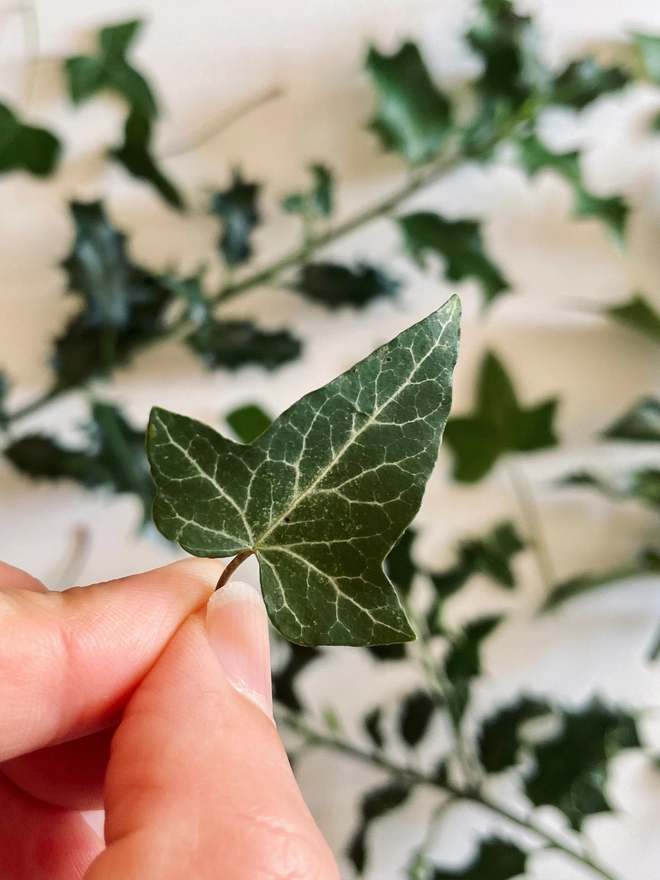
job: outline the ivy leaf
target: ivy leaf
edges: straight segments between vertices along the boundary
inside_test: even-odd
[[[401,806],[408,799],[413,785],[409,781],[395,779],[382,786],[371,791],[363,797],[360,808],[361,818],[360,823],[347,849],[347,854],[358,872],[362,873],[366,865],[366,837],[370,826],[372,822]]]
[[[635,294],[630,301],[621,305],[610,307],[604,311],[607,316],[629,328],[644,334],[657,343],[660,343],[660,315],[641,294]]]
[[[660,37],[652,35],[639,33],[632,33],[631,36],[636,47],[646,76],[650,81],[656,85],[660,85]]]
[[[648,548],[640,553],[638,559],[632,564],[599,574],[584,574],[571,578],[556,585],[545,599],[541,611],[548,611],[553,610],[568,601],[576,597],[620,581],[641,575],[653,573],[660,573],[660,557],[656,551]]]
[[[624,244],[629,207],[623,198],[616,196],[604,198],[592,195],[585,187],[582,178],[579,152],[553,153],[548,150],[535,135],[529,135],[518,140],[520,164],[530,177],[544,170],[551,170],[557,173],[567,181],[573,190],[573,213],[576,218],[596,218],[602,222],[616,243],[620,245]]]
[[[472,220],[449,221],[437,214],[429,212],[419,212],[397,218],[403,236],[406,249],[414,260],[424,269],[428,253],[436,254],[444,260],[446,276],[450,281],[459,282],[467,278],[473,278],[480,284],[486,304],[490,304],[510,287],[497,266],[486,256],[479,222]]]
[[[194,555],[225,557],[252,550],[259,561],[263,594],[273,624],[288,639],[303,644],[342,644],[361,645],[402,642],[414,637],[395,589],[383,572],[383,560],[419,508],[425,484],[433,468],[450,403],[451,375],[457,352],[460,304],[455,298],[323,388],[304,397],[272,423],[271,427],[249,447],[236,444],[196,421],[155,408],[151,415],[148,448],[158,494],[153,514],[158,528]]]
[[[284,666],[272,674],[272,679],[274,699],[295,713],[300,712],[303,707],[296,689],[296,682],[298,677],[307,666],[322,655],[321,650],[315,647],[307,647],[290,643],[288,660]]]
[[[6,104],[0,102],[0,174],[15,171],[25,171],[37,177],[46,177],[53,173],[59,161],[61,153],[61,144],[58,138],[46,129],[24,124]]]
[[[332,215],[334,208],[334,190],[335,184],[333,172],[325,165],[321,163],[315,163],[309,166],[309,170],[312,177],[312,185],[309,191],[291,193],[283,198],[281,203],[283,208],[287,213],[298,214],[307,219],[311,219],[315,217],[327,218]]]
[[[10,383],[6,374],[0,370],[0,430],[8,424],[9,418],[6,408],[6,403],[10,388]]]
[[[529,452],[558,445],[553,425],[558,399],[553,398],[533,407],[525,408],[520,406],[513,385],[502,364],[493,353],[488,353],[482,364],[478,381],[476,409],[473,415],[453,418],[448,421],[445,437],[454,455],[454,478],[462,482],[476,482],[487,474],[502,455],[513,452]]]
[[[222,234],[218,244],[227,266],[233,267],[247,262],[253,254],[251,239],[253,230],[260,222],[258,207],[260,184],[246,182],[239,170],[234,170],[231,184],[227,189],[218,191],[211,197],[210,211],[221,220]]]
[[[102,28],[98,33],[98,46],[96,55],[84,55],[68,58],[65,63],[71,100],[77,105],[86,101],[103,91],[108,91],[123,99],[132,111],[145,119],[154,119],[158,113],[157,103],[149,85],[141,73],[129,63],[126,56],[142,26],[141,20],[135,20]]]
[[[436,868],[433,875],[433,880],[509,880],[525,873],[525,866],[527,854],[514,844],[496,837],[481,841],[478,853],[470,864],[461,870],[447,870]]]
[[[660,470],[653,468],[645,468],[633,473],[632,482],[629,492],[631,496],[660,509]]]
[[[252,322],[239,320],[223,321],[211,319],[186,338],[186,344],[202,358],[211,369],[222,367],[236,369],[247,364],[258,364],[270,370],[296,359],[301,355],[302,343],[287,331],[267,332],[261,331]]]
[[[535,806],[552,805],[558,807],[567,817],[574,829],[578,829],[588,815],[611,810],[603,791],[607,781],[607,762],[622,749],[639,747],[640,743],[634,719],[623,711],[611,709],[595,700],[582,710],[562,713],[562,728],[558,734],[534,747],[535,769],[528,775],[525,785],[526,794]]]
[[[399,730],[402,737],[409,746],[414,747],[423,739],[428,729],[437,706],[436,702],[428,692],[422,690],[418,690],[407,696],[402,703],[399,716]]]
[[[660,400],[648,397],[641,399],[629,410],[603,432],[603,436],[608,439],[642,442],[660,442]]]
[[[555,79],[551,87],[550,102],[571,107],[577,110],[582,109],[603,95],[621,90],[630,82],[630,75],[620,66],[604,67],[592,58],[585,58],[580,60],[571,62]]]
[[[334,309],[347,305],[362,308],[374,299],[394,296],[401,284],[387,275],[381,270],[360,262],[353,268],[330,262],[306,263],[301,269],[296,288],[309,299]]]
[[[272,419],[256,404],[247,404],[232,411],[226,416],[226,420],[230,427],[241,442],[249,445],[266,431],[272,423]]]
[[[122,145],[109,151],[109,155],[123,166],[132,176],[150,183],[168,204],[177,210],[181,210],[186,206],[179,191],[169,179],[158,168],[151,152],[151,133],[152,123],[148,117],[132,111],[126,119],[124,131],[124,141]]]
[[[411,42],[406,42],[392,55],[381,54],[375,47],[370,47],[366,60],[365,66],[377,93],[376,114],[368,126],[378,137],[384,149],[397,151],[409,164],[414,165],[429,161],[439,155],[452,126],[451,106],[447,98],[434,84],[417,46]]]
[[[478,751],[480,763],[487,773],[499,773],[515,764],[521,744],[520,729],[527,721],[549,713],[551,708],[545,703],[522,695],[515,703],[500,709],[483,723],[478,740]]]
[[[382,729],[382,711],[380,707],[377,707],[369,713],[368,713],[364,720],[364,728],[375,747],[379,749],[383,747],[385,741]]]
[[[448,700],[448,707],[455,723],[459,723],[468,705],[470,684],[473,679],[481,674],[481,649],[482,643],[492,632],[501,620],[501,616],[486,616],[471,622],[454,638],[450,649],[444,660],[445,675],[452,686],[452,692]]]
[[[93,488],[104,484],[107,476],[105,468],[97,461],[95,456],[84,450],[66,448],[55,440],[43,434],[28,434],[16,440],[4,449],[4,455],[20,472],[34,479],[47,479],[56,480],[64,478],[71,478],[88,488]]]

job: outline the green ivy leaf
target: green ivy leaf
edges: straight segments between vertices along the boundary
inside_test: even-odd
[[[208,366],[213,369],[223,367],[230,369],[237,369],[247,364],[257,364],[270,370],[296,359],[300,356],[302,349],[301,342],[285,330],[273,332],[265,332],[260,330],[249,321],[221,321],[212,319],[188,336],[185,341],[190,348],[202,357]]]
[[[11,443],[4,451],[4,455],[20,472],[34,479],[46,479],[55,480],[65,478],[73,479],[89,489],[105,484],[107,476],[106,470],[97,460],[95,456],[85,451],[65,447],[52,438],[42,434],[28,434]]]
[[[46,177],[53,173],[59,161],[61,153],[61,144],[58,138],[46,129],[24,124],[6,104],[0,102],[0,174],[16,171],[25,171],[37,177]]]
[[[610,307],[604,311],[607,316],[629,328],[644,334],[660,344],[660,315],[650,304],[647,299],[639,294],[635,294],[630,301],[621,305]]]
[[[455,723],[459,723],[463,716],[469,701],[471,681],[481,674],[481,649],[483,641],[488,637],[501,621],[501,616],[494,615],[480,618],[469,623],[457,636],[453,637],[451,647],[444,659],[445,674],[452,687],[448,700],[448,707]]]
[[[609,439],[642,442],[660,442],[660,400],[648,397],[641,399],[630,409],[603,432],[603,437]]]
[[[225,417],[228,424],[242,444],[251,444],[269,428],[272,423],[272,419],[256,404],[247,404],[232,411]]]
[[[660,509],[660,470],[653,468],[644,468],[634,473],[632,477],[632,483],[629,491],[631,496]]]
[[[153,515],[159,529],[194,555],[228,557],[251,549],[259,560],[263,595],[273,624],[286,637],[301,644],[369,644],[402,642],[414,638],[395,589],[382,571],[385,557],[419,508],[425,483],[433,468],[450,403],[452,371],[457,352],[460,306],[456,298],[324,387],[304,397],[283,414],[250,447],[236,444],[196,421],[155,408],[150,419],[148,450],[159,492]]]
[[[473,415],[451,418],[447,424],[445,438],[454,455],[454,478],[462,482],[476,482],[489,472],[500,457],[508,453],[534,451],[554,446],[558,443],[554,430],[554,420],[558,399],[553,398],[533,407],[525,408],[520,406],[512,383],[503,366],[493,353],[488,353],[482,364],[478,381],[476,409]]]
[[[132,176],[150,183],[168,204],[177,210],[181,210],[186,206],[179,191],[169,179],[158,168],[151,152],[151,134],[152,124],[150,118],[132,111],[126,119],[124,131],[124,141],[122,145],[109,151],[109,155],[123,166]]]
[[[378,137],[384,149],[397,151],[408,163],[415,165],[428,161],[439,155],[452,126],[452,112],[448,99],[434,84],[417,46],[411,42],[406,42],[392,55],[381,54],[374,46],[370,48],[366,59],[365,66],[377,93],[376,113],[369,127]]]
[[[401,806],[408,799],[413,785],[409,781],[395,779],[378,788],[371,791],[363,797],[360,808],[361,816],[361,821],[347,849],[347,854],[357,871],[362,873],[366,865],[366,837],[370,826],[372,822]]]
[[[611,810],[604,794],[608,761],[622,749],[639,747],[640,744],[634,719],[623,711],[610,709],[598,701],[593,701],[582,710],[562,713],[562,728],[558,734],[534,747],[535,768],[527,777],[525,787],[527,795],[535,806],[554,805],[565,814],[575,829],[579,829],[584,819],[589,815]]]
[[[321,650],[315,647],[307,647],[290,643],[288,660],[284,666],[273,673],[272,679],[274,699],[295,713],[299,713],[303,707],[296,688],[296,682],[298,677],[309,664],[322,656]]]
[[[0,370],[0,430],[8,424],[9,418],[6,408],[6,403],[10,388],[10,383],[6,374]]]
[[[624,199],[618,196],[604,198],[595,196],[585,188],[582,178],[579,152],[551,153],[534,134],[518,139],[520,164],[530,177],[544,170],[551,170],[557,173],[569,183],[573,191],[573,213],[576,218],[595,218],[601,221],[617,244],[622,245],[625,241],[627,219],[630,209]]]
[[[335,184],[333,172],[325,165],[321,163],[314,163],[308,167],[312,178],[312,185],[308,191],[291,193],[282,199],[282,207],[287,213],[298,214],[308,220],[315,218],[327,218],[332,215],[334,208],[334,192]]]
[[[580,110],[603,95],[618,91],[625,87],[631,80],[629,73],[619,66],[604,67],[591,57],[569,63],[565,68],[554,80],[551,87],[550,102],[563,105]]]
[[[437,214],[429,212],[419,212],[398,218],[406,249],[414,260],[424,269],[428,253],[440,256],[445,263],[445,274],[450,281],[459,282],[467,278],[473,278],[480,283],[486,304],[490,304],[510,287],[497,266],[486,256],[479,222],[472,220],[449,221]]]
[[[296,288],[309,299],[333,309],[349,305],[360,309],[377,298],[392,297],[398,290],[401,284],[380,270],[364,263],[359,263],[353,268],[330,262],[306,263],[301,269]]]
[[[380,707],[377,707],[365,716],[364,723],[364,728],[374,746],[380,750],[384,745],[385,740],[382,728],[382,711]]]
[[[68,79],[70,97],[74,104],[81,104],[103,91],[108,91],[123,99],[134,113],[145,119],[154,119],[158,114],[157,103],[149,85],[141,73],[130,64],[126,56],[142,26],[140,19],[102,28],[98,33],[98,47],[96,55],[85,55],[68,58],[65,63],[65,69]]]
[[[481,841],[478,853],[470,864],[459,870],[447,870],[436,868],[433,875],[433,880],[509,880],[525,873],[525,866],[527,854],[514,844],[496,837]]]
[[[410,694],[404,699],[400,709],[399,718],[399,731],[403,739],[409,746],[414,747],[419,744],[426,734],[437,707],[437,702],[427,691],[419,690]]]
[[[253,230],[260,222],[258,203],[260,185],[256,183],[249,183],[244,180],[239,170],[234,170],[231,184],[227,189],[218,191],[211,197],[210,211],[221,220],[222,234],[218,245],[228,266],[233,267],[246,262],[251,258],[253,251],[251,240]]]
[[[650,81],[656,85],[660,85],[660,37],[652,35],[639,33],[632,33],[631,37],[638,51],[641,62],[646,76]]]
[[[493,715],[484,721],[478,740],[479,761],[487,773],[498,773],[516,764],[521,744],[521,727],[530,720],[549,713],[551,708],[545,703],[522,695],[516,702],[500,709]]]

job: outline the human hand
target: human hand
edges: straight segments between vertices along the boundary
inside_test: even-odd
[[[266,613],[258,594],[246,585],[231,584],[215,595],[206,613],[204,608],[223,566],[214,560],[186,560],[149,573],[62,593],[47,592],[38,580],[0,562],[0,880],[305,880],[338,880],[337,867],[298,790],[270,714],[270,678]],[[107,849],[79,812],[105,807]]]

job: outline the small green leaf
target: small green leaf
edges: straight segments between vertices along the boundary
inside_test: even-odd
[[[8,414],[6,408],[6,403],[10,388],[10,383],[6,374],[0,370],[0,429],[5,427],[9,420]]]
[[[453,689],[448,699],[448,707],[455,723],[459,723],[462,718],[469,701],[471,681],[481,674],[481,652],[482,642],[488,637],[501,621],[501,616],[494,615],[480,618],[470,623],[456,636],[452,640],[452,645],[444,660],[445,674]]]
[[[493,353],[488,353],[483,361],[478,382],[476,407],[473,415],[451,418],[448,423],[445,434],[446,441],[454,453],[454,478],[462,482],[476,482],[487,474],[502,455],[514,452],[529,452],[555,446],[558,442],[554,430],[554,419],[558,400],[553,398],[530,408],[521,407],[510,379],[501,363]]]
[[[420,212],[397,218],[403,236],[406,249],[418,264],[424,268],[428,253],[439,255],[445,263],[445,274],[449,280],[459,282],[467,278],[473,278],[480,283],[486,304],[490,304],[500,295],[509,289],[508,283],[497,267],[486,255],[479,223],[473,220],[448,221],[436,213]]]
[[[406,41],[397,52],[389,56],[381,53],[373,47],[369,49],[365,65],[377,93],[376,113],[369,127],[379,138],[384,149],[397,151],[409,163],[414,165],[429,161],[439,154],[451,129],[452,121],[451,106],[446,96],[435,86],[416,45]]]
[[[632,482],[629,491],[630,496],[638,499],[657,508],[660,508],[660,470],[653,468],[644,468],[632,474]]]
[[[371,791],[364,796],[361,803],[361,821],[352,839],[347,848],[347,854],[357,871],[361,873],[366,865],[366,838],[369,827],[372,822],[401,806],[409,797],[412,785],[409,781],[395,779],[378,788]]]
[[[53,173],[59,161],[61,150],[61,144],[58,138],[45,129],[24,124],[6,104],[0,103],[0,174],[16,171],[24,171],[39,177],[46,177]]]
[[[631,76],[622,68],[617,66],[609,67],[604,67],[591,57],[572,62],[556,77],[551,86],[550,102],[571,107],[579,111],[603,95],[618,91],[625,87],[630,82]]]
[[[432,880],[509,880],[524,874],[527,854],[514,844],[494,837],[481,841],[478,853],[474,858],[465,868],[457,870],[447,870],[436,868],[433,875]]]
[[[529,720],[550,713],[550,707],[545,703],[522,695],[516,702],[500,709],[493,715],[484,721],[478,740],[478,751],[480,763],[487,773],[498,773],[516,764],[521,744],[521,727]]]
[[[273,699],[297,714],[303,707],[296,686],[297,678],[309,664],[322,656],[321,650],[315,647],[307,647],[290,643],[288,660],[283,667],[274,672],[272,677],[273,689]]]
[[[62,446],[59,442],[43,434],[29,434],[20,438],[5,448],[4,455],[19,471],[34,479],[46,479],[55,480],[69,477],[89,488],[93,488],[103,484],[107,476],[105,468],[97,461],[95,456],[82,449],[73,449]]]
[[[622,749],[639,747],[640,744],[634,719],[622,711],[611,709],[595,700],[582,710],[562,713],[563,728],[556,735],[534,747],[535,768],[527,777],[525,786],[527,795],[535,806],[552,805],[558,807],[567,817],[576,830],[587,816],[611,809],[604,795],[607,778],[607,762]]]
[[[226,416],[226,420],[230,427],[241,443],[247,444],[251,444],[269,428],[272,423],[272,419],[256,404],[247,404],[232,411]]]
[[[231,185],[226,189],[215,193],[212,197],[210,207],[211,213],[220,219],[222,226],[222,234],[218,244],[228,266],[236,266],[248,261],[253,253],[251,238],[253,230],[260,222],[258,203],[260,185],[256,183],[249,183],[244,180],[239,170],[234,170]]]
[[[409,746],[414,747],[419,744],[426,734],[437,706],[436,702],[428,692],[422,690],[418,690],[407,696],[403,701],[399,716],[399,730],[402,737]]]
[[[630,301],[621,305],[611,307],[605,310],[605,314],[614,320],[633,330],[643,333],[654,341],[660,344],[660,314],[650,304],[647,299],[639,294],[635,294]]]
[[[376,748],[381,749],[384,745],[385,740],[382,728],[382,711],[379,706],[365,716],[364,723],[364,728],[369,737]]]
[[[332,215],[334,208],[334,174],[325,164],[315,163],[308,167],[312,178],[312,185],[308,191],[292,193],[284,197],[281,202],[282,208],[288,213],[303,215],[303,219],[310,220],[316,218],[327,218]]]
[[[127,118],[124,130],[124,141],[122,145],[109,151],[109,155],[123,166],[132,175],[151,184],[167,203],[177,210],[182,210],[185,206],[182,196],[176,187],[160,170],[156,164],[151,151],[151,130],[152,124],[149,118],[132,111]]]
[[[639,54],[646,77],[656,85],[660,85],[660,36],[638,33],[632,33],[631,36]]]
[[[415,530],[408,528],[394,546],[386,558],[385,567],[387,575],[403,597],[408,597],[417,568],[412,558],[412,549],[416,536]]]
[[[159,493],[153,512],[158,529],[197,556],[227,557],[251,549],[259,561],[263,594],[273,624],[285,637],[302,644],[390,644],[414,638],[396,591],[383,572],[384,559],[420,507],[424,487],[434,465],[451,399],[451,376],[457,352],[460,306],[454,299],[324,387],[299,400],[250,446],[236,444],[196,421],[155,408],[150,421],[148,449]]]
[[[376,298],[391,297],[398,291],[400,284],[378,269],[361,262],[353,268],[330,262],[306,263],[301,269],[296,288],[309,299],[322,304],[329,308],[334,309],[349,305],[360,309]]]
[[[639,400],[634,406],[618,419],[603,432],[603,437],[609,439],[642,442],[660,442],[660,400],[648,397]]]
[[[186,344],[201,357],[211,369],[223,367],[230,369],[237,369],[247,364],[257,364],[270,370],[296,359],[301,355],[302,343],[287,331],[267,332],[261,331],[249,321],[226,321],[210,320],[186,338]]]

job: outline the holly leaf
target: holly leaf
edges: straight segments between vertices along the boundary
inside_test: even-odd
[[[513,452],[528,452],[547,448],[557,445],[557,438],[554,431],[554,420],[558,399],[553,398],[530,408],[521,407],[513,385],[502,364],[493,353],[488,353],[483,361],[478,379],[476,408],[473,415],[451,418],[447,424],[445,438],[454,455],[454,478],[461,482],[476,482],[486,475],[501,456]]]
[[[10,383],[6,374],[2,371],[0,371],[0,429],[4,428],[9,423],[9,417],[6,408],[6,404],[10,388]]]
[[[308,191],[291,193],[282,199],[282,208],[288,213],[301,215],[307,220],[315,218],[327,218],[332,215],[334,208],[334,192],[335,184],[333,172],[325,165],[321,163],[314,163],[308,167],[312,178],[312,185]]]
[[[373,821],[400,807],[408,798],[412,789],[412,783],[407,780],[399,780],[395,779],[367,793],[361,801],[360,810],[361,817],[359,825],[347,848],[347,855],[359,873],[363,872],[367,862],[366,839],[369,828]]]
[[[631,80],[629,73],[619,66],[604,67],[594,59],[589,57],[569,63],[559,75],[553,81],[550,94],[550,102],[571,107],[577,110],[582,109],[603,95],[618,91],[625,87]]]
[[[551,153],[534,134],[518,139],[520,165],[531,178],[541,171],[548,170],[554,171],[566,180],[573,190],[573,215],[578,218],[595,218],[601,221],[617,244],[622,245],[625,241],[627,219],[630,211],[628,204],[620,196],[604,197],[595,196],[586,189],[582,178],[579,152]]]
[[[545,703],[522,695],[515,703],[500,709],[493,715],[484,721],[478,740],[479,761],[487,773],[499,773],[516,763],[521,745],[521,729],[526,722],[550,712],[550,707]]]
[[[650,304],[647,299],[640,294],[636,294],[626,303],[606,309],[605,314],[614,320],[633,330],[644,334],[655,342],[660,344],[660,315]]]
[[[59,161],[61,153],[61,144],[58,138],[46,129],[24,124],[6,104],[0,102],[0,174],[16,171],[24,171],[38,177],[47,177],[53,173]]]
[[[374,46],[369,49],[365,64],[366,70],[375,88],[377,97],[376,112],[368,127],[379,137],[383,149],[397,151],[411,166],[426,162],[438,156],[452,127],[452,111],[448,99],[434,84],[417,46],[411,42],[405,42],[399,50],[391,55],[381,54]]]
[[[403,235],[405,248],[417,263],[425,269],[428,254],[435,254],[443,260],[445,274],[450,281],[459,282],[467,278],[473,278],[480,284],[486,304],[490,304],[510,287],[497,266],[486,256],[479,222],[472,220],[449,221],[437,214],[429,212],[419,212],[398,218],[398,223]]]
[[[322,656],[321,650],[315,647],[308,647],[290,643],[288,659],[284,666],[272,674],[273,698],[290,710],[296,713],[301,712],[303,707],[297,691],[296,684],[298,677],[309,664]]]
[[[639,33],[632,33],[631,37],[638,53],[645,76],[648,80],[656,85],[660,85],[660,37],[652,35]]]
[[[230,369],[237,369],[247,364],[257,364],[271,370],[299,357],[302,350],[302,343],[286,330],[273,332],[260,331],[252,322],[239,320],[225,321],[210,319],[186,338],[186,344],[201,357],[208,366],[213,369],[223,367]]]
[[[629,491],[630,496],[653,506],[660,509],[660,470],[653,468],[645,468],[633,473],[631,485]]]
[[[301,269],[296,288],[307,298],[334,310],[347,305],[361,308],[377,298],[392,297],[399,289],[400,283],[387,275],[381,270],[360,262],[353,268],[332,262],[306,263]]]
[[[239,170],[234,170],[231,184],[227,189],[218,191],[211,197],[210,211],[221,220],[222,232],[219,242],[219,247],[227,265],[231,267],[247,262],[253,254],[251,238],[253,230],[260,222],[258,207],[260,184],[245,182]]]
[[[434,466],[451,399],[451,376],[457,353],[460,305],[456,297],[324,387],[304,397],[272,423],[271,427],[249,447],[236,444],[196,421],[154,408],[148,434],[148,449],[158,493],[153,515],[159,530],[196,556],[228,557],[251,550],[259,561],[263,594],[272,623],[288,639],[303,644],[349,644],[359,646],[407,641],[414,638],[395,589],[383,572],[383,560],[419,508],[425,484]]]
[[[185,203],[179,191],[171,181],[164,175],[158,167],[151,151],[152,122],[148,117],[132,111],[126,119],[124,130],[124,140],[123,144],[110,150],[109,155],[123,166],[131,175],[152,185],[169,205],[178,210],[184,209]]]
[[[501,617],[497,615],[480,618],[467,624],[459,634],[453,637],[451,647],[444,659],[445,676],[451,685],[451,692],[448,697],[448,707],[456,725],[461,721],[469,701],[471,681],[481,674],[481,649],[483,641],[488,637],[501,621]]]
[[[250,444],[260,436],[269,428],[272,423],[272,419],[256,404],[247,404],[232,411],[225,417],[228,424],[242,444]]]
[[[431,880],[509,880],[525,873],[525,866],[527,854],[514,844],[496,837],[492,837],[480,842],[479,851],[471,862],[464,869],[450,870],[435,868]]]
[[[382,711],[380,707],[377,707],[365,716],[363,724],[365,730],[374,746],[379,749],[383,748],[385,740],[382,728]]]
[[[157,103],[149,85],[144,77],[127,59],[127,54],[142,26],[142,20],[133,20],[100,29],[97,36],[97,52],[93,55],[81,55],[68,58],[65,63],[70,97],[74,104],[80,104],[104,91],[108,91],[123,99],[132,112],[147,120],[154,119],[158,114]]]
[[[604,431],[602,436],[608,439],[641,442],[660,442],[660,400],[653,398],[647,397],[639,399],[636,404]]]
[[[622,749],[640,747],[635,720],[623,711],[611,709],[596,700],[582,709],[574,712],[569,711],[561,713],[562,727],[556,735],[534,746],[535,767],[526,778],[525,792],[535,806],[550,805],[557,807],[567,816],[573,828],[579,829],[584,819],[591,814],[612,810],[605,796],[608,761]]]
[[[423,739],[428,729],[438,704],[429,693],[420,689],[408,695],[403,701],[399,715],[399,731],[403,739],[409,746],[414,747]]]

